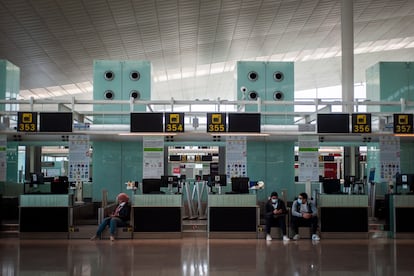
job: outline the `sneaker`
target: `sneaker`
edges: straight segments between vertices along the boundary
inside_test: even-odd
[[[313,234],[312,236],[312,240],[315,241],[319,241],[320,239],[320,238],[317,234]]]
[[[110,241],[114,241],[115,239],[115,237],[111,235],[110,237]]]
[[[284,235],[283,237],[283,241],[289,241],[290,239],[288,236]]]
[[[97,239],[97,235],[95,235],[91,237],[90,240],[92,241]]]
[[[299,240],[300,239],[300,235],[299,234],[295,234],[297,235],[294,235],[293,240]]]
[[[273,240],[272,239],[271,235],[269,234],[266,235],[266,240],[269,241]]]

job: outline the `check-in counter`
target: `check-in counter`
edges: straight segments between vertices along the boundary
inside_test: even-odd
[[[152,238],[182,238],[182,194],[143,194],[141,195],[134,195],[132,204],[134,233],[133,234],[133,239]]]
[[[208,238],[257,238],[257,228],[259,224],[259,209],[257,203],[256,195],[246,194],[226,194],[222,195],[212,194],[208,194]]]
[[[321,234],[322,238],[369,238],[368,219],[368,212],[369,208],[368,203],[368,195],[348,195],[322,194],[319,197],[318,204]]]
[[[390,226],[390,231],[391,237],[396,238],[414,238],[414,220],[412,219],[414,211],[414,195],[389,195],[389,204]]]
[[[39,195],[31,194],[25,194],[20,196],[19,215],[19,226],[20,238],[69,238],[69,226],[73,223],[71,222],[72,214],[73,196],[65,194],[43,194]]]

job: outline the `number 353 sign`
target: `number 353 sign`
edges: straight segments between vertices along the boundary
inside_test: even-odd
[[[18,112],[18,116],[17,129],[18,132],[37,132],[37,112]]]

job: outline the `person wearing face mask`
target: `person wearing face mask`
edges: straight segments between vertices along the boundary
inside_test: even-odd
[[[300,239],[298,232],[299,226],[303,226],[310,227],[312,235],[312,240],[318,241],[320,238],[317,234],[318,220],[316,207],[312,203],[308,201],[308,195],[305,193],[300,193],[297,200],[293,201],[291,212],[291,228],[294,234],[293,239],[296,240]]]
[[[91,237],[91,241],[101,237],[102,232],[104,231],[107,226],[109,226],[110,232],[110,240],[113,241],[115,240],[115,234],[117,227],[121,227],[126,226],[130,218],[131,207],[129,203],[129,196],[124,193],[120,193],[117,197],[117,205],[113,211],[111,215],[103,219],[98,228],[95,235]]]
[[[283,240],[286,241],[290,240],[287,235],[286,226],[286,222],[285,217],[287,213],[286,205],[285,205],[284,201],[278,198],[278,192],[272,192],[270,197],[265,206],[266,240],[271,242],[272,238],[270,234],[271,232],[271,225],[279,226],[283,234]]]

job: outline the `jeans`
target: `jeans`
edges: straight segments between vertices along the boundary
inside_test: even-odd
[[[280,216],[276,218],[274,218],[273,214],[271,215],[267,215],[265,216],[266,230],[266,234],[270,234],[272,225],[273,226],[277,226],[281,228],[283,235],[286,235],[287,233],[286,228],[286,224],[285,220],[286,220],[285,216]]]
[[[298,230],[299,226],[304,226],[309,227],[311,228],[311,232],[312,234],[316,234],[318,226],[318,217],[316,217],[316,216],[309,219],[304,219],[306,218],[293,216],[291,218],[291,227],[294,234],[298,234]]]
[[[106,217],[101,223],[98,227],[96,234],[98,236],[102,235],[101,234],[105,229],[107,225],[109,225],[110,233],[111,236],[115,235],[115,234],[117,227],[121,227],[126,226],[126,222],[121,219],[118,217]]]

